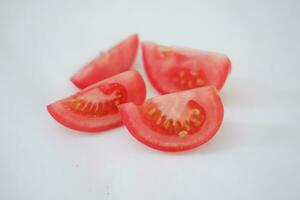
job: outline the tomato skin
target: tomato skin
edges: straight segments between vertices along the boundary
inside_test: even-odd
[[[228,75],[231,70],[231,62],[229,58],[225,55],[218,53],[204,51],[193,49],[189,49],[181,47],[169,46],[171,47],[165,47],[152,42],[142,42],[142,51],[144,67],[150,81],[157,91],[163,94],[171,93],[176,92],[183,90],[206,86],[214,86],[220,91],[224,85]],[[171,82],[169,77],[173,77],[174,76],[167,71],[172,69],[179,72],[181,67],[182,68],[200,72],[204,81],[204,85],[198,86],[194,86],[190,88],[182,89],[177,88]],[[158,51],[162,47],[169,50],[164,50],[163,55]]]
[[[168,152],[173,152],[184,151],[192,149],[197,147],[209,141],[216,133],[220,127],[223,119],[224,111],[222,101],[214,87],[203,87],[201,88],[193,89],[182,92],[174,93],[175,94],[188,96],[203,106],[207,115],[207,121],[205,121],[199,132],[194,135],[190,137],[183,138],[163,136],[157,134],[154,130],[150,128],[144,123],[139,112],[138,106],[133,103],[128,103],[118,106],[121,117],[123,122],[133,137],[145,145],[157,150]]]
[[[106,116],[98,117],[84,116],[69,110],[64,105],[64,101],[70,99],[73,95],[72,96],[57,101],[47,106],[47,110],[56,121],[69,128],[80,131],[93,133],[102,131],[110,129],[122,125],[121,117],[118,112],[113,114],[110,114]],[[124,72],[94,84],[79,92],[79,96],[86,91],[106,84],[117,83],[123,86],[126,91],[126,102],[133,102],[138,105],[143,103],[145,99],[146,95],[146,89],[144,81],[140,74],[134,70],[129,70],[131,71]]]
[[[127,70],[133,65],[137,53],[139,41],[138,35],[134,34],[125,39],[121,42],[109,50],[105,53],[101,54],[84,66],[71,77],[70,79],[77,87],[81,89],[85,88],[90,85],[109,77]]]
[[[84,124],[85,123],[80,124],[76,123],[74,119],[75,119],[82,122],[89,123],[94,122],[92,123],[97,124],[97,121],[91,118],[87,120],[83,120],[79,118],[75,115],[71,113],[65,112],[64,109],[63,105],[59,102],[55,102],[55,103],[48,105],[47,108],[48,111],[55,120],[66,127],[82,132],[96,133],[114,128],[118,127],[122,125],[122,121],[121,121],[119,116],[115,116],[111,119],[109,124],[98,126],[97,125],[89,127]],[[67,116],[62,116],[62,114],[64,114]],[[67,117],[70,116],[70,118]],[[114,122],[111,121],[113,120]]]

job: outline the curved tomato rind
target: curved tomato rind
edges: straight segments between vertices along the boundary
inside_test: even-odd
[[[96,119],[92,117],[86,118],[82,118],[76,114],[71,112],[68,112],[62,104],[61,102],[56,102],[52,104],[47,106],[48,111],[55,120],[66,127],[79,131],[84,132],[88,132],[93,133],[100,132],[102,131],[111,129],[122,125],[122,123],[118,114],[115,114],[109,117],[112,119],[107,118],[107,116],[105,120],[109,123],[105,124],[103,119]]]
[[[143,103],[146,95],[146,91],[145,84],[141,76],[138,72],[134,70],[129,70],[131,71],[124,72],[104,80],[92,85],[77,93],[69,97],[62,99],[51,104],[46,107],[48,111],[54,119],[63,125],[69,128],[80,131],[91,132],[98,132],[116,127],[121,125],[122,123],[120,116],[116,109],[116,112],[112,111],[104,115],[91,115],[83,112],[78,112],[71,107],[67,107],[72,101],[75,97],[80,97],[81,101],[83,95],[90,91],[94,90],[98,91],[98,88],[107,88],[110,84],[116,85],[120,85],[122,90],[124,90],[126,98],[126,102],[133,102],[138,105]],[[100,91],[100,96],[90,96],[88,97],[98,99],[103,97],[104,93]],[[95,114],[95,107],[88,103],[86,107],[91,106],[89,107]],[[81,109],[84,110],[81,104]],[[112,93],[108,94],[112,96]],[[98,106],[97,109],[98,112]]]
[[[87,64],[74,74],[70,79],[78,88],[82,89],[90,85],[107,78],[114,75],[125,71],[129,69],[134,63],[138,48],[139,39],[137,34],[133,34],[116,45],[106,52],[102,53]]]
[[[160,93],[165,94],[205,86],[215,86],[219,91],[222,88],[231,69],[231,63],[229,58],[223,54],[193,49],[189,49],[181,47],[167,46],[158,45],[158,44],[150,42],[142,42],[142,51],[144,67],[149,79],[152,84]],[[187,74],[188,71],[191,74]]]
[[[145,123],[140,113],[139,107],[133,103],[129,103],[123,104],[118,107],[124,124],[127,128],[133,137],[142,143],[152,148],[163,151],[172,152],[189,150],[199,146],[207,142],[214,136],[221,125],[223,118],[224,111],[222,102],[218,94],[217,90],[213,87],[204,87],[200,88],[194,89],[167,95],[177,95],[178,99],[184,98],[188,98],[196,102],[204,109],[205,113],[205,120],[200,128],[197,132],[187,136],[183,137],[176,136],[172,135],[164,135],[156,131]],[[153,99],[163,97],[162,96],[158,97],[154,97]],[[173,103],[169,100],[170,104]]]

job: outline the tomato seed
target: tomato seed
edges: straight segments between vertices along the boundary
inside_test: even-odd
[[[188,133],[187,131],[183,130],[181,131],[177,134],[181,137],[185,137]]]

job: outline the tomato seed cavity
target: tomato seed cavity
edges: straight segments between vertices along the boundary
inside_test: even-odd
[[[70,110],[76,113],[97,117],[118,112],[117,106],[122,103],[126,102],[126,93],[125,89],[122,85],[115,83],[110,84],[102,85],[101,84],[98,88],[94,88],[83,93],[80,92],[71,97],[67,98],[64,102],[64,106],[66,106],[68,110]]]
[[[157,105],[149,100],[139,107],[140,113],[143,119],[148,126],[152,129],[164,135],[184,137],[188,135],[191,135],[200,129],[205,119],[205,113],[203,109],[194,101],[189,101],[187,104],[184,112],[180,114],[181,118],[177,119],[172,118],[172,116],[168,116],[168,113],[164,113],[158,109],[158,105]]]
[[[181,90],[185,90],[199,87],[204,86],[204,81],[199,72],[186,69],[185,69],[178,70],[173,70],[170,72],[170,76],[169,76],[171,80],[176,87]]]

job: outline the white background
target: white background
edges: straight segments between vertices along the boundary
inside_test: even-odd
[[[300,199],[299,121],[300,117],[299,57],[300,49],[300,1],[186,1],[122,1],[113,0],[109,1],[29,0],[0,0],[0,186],[0,200],[28,199],[33,200],[75,200],[84,199],[93,200],[140,199],[147,200],[170,199],[174,200],[191,199],[296,200]],[[221,94],[225,107],[225,116],[222,127],[210,142],[193,151],[174,154],[164,153],[147,148],[132,138],[126,129],[122,127],[93,136],[82,134],[68,129],[55,122],[46,111],[46,105],[60,98],[70,95],[77,90],[69,81],[69,77],[81,66],[99,53],[134,32],[138,32],[142,40],[151,40],[164,44],[178,45],[226,53],[232,59],[233,70]],[[143,70],[142,64],[139,60],[136,65],[147,81],[148,97],[159,94],[150,86]]]

